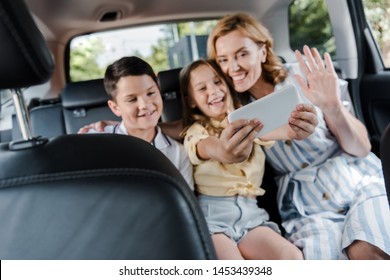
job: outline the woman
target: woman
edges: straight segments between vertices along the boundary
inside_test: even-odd
[[[296,56],[306,79],[292,73],[292,69],[285,69],[272,49],[272,39],[268,31],[252,17],[244,14],[227,15],[219,21],[209,37],[208,44],[209,57],[216,60],[222,70],[226,74],[239,95],[248,102],[261,98],[287,84],[295,84],[301,91],[302,96],[317,107],[319,124],[313,134],[300,141],[279,141],[273,147],[265,150],[267,159],[277,172],[278,196],[278,205],[287,238],[302,250],[306,259],[390,259],[390,215],[380,160],[370,151],[371,147],[366,129],[363,124],[344,107],[341,99],[342,93],[330,56],[326,53],[324,63],[316,49],[304,48],[307,64],[298,50]]]

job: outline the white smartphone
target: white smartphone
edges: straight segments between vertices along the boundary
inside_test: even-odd
[[[229,123],[241,119],[252,119],[256,118],[262,122],[264,126],[257,135],[257,138],[284,125],[287,124],[292,111],[294,111],[297,104],[302,103],[296,88],[292,85],[288,85],[266,96],[244,106],[230,113],[228,116]]]

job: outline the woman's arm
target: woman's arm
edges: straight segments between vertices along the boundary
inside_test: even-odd
[[[365,156],[371,151],[371,145],[369,140],[367,131],[364,125],[344,108],[340,99],[338,80],[332,61],[328,53],[324,54],[325,64],[316,48],[310,49],[306,45],[303,50],[307,60],[307,65],[300,52],[296,51],[295,53],[301,68],[306,77],[306,82],[304,78],[297,75],[295,76],[306,96],[313,104],[317,106],[323,111],[325,120],[329,129],[334,135],[345,152],[355,156]]]
[[[290,139],[301,140],[306,138],[313,133],[315,129],[318,124],[317,113],[315,107],[311,104],[298,104],[295,109],[291,114],[291,116],[288,121],[289,123],[281,127],[262,136],[261,140],[267,141],[274,140],[283,140]]]

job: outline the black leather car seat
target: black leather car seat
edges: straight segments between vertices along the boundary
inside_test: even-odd
[[[65,135],[49,139],[31,136],[26,108],[22,98],[15,105],[20,112],[23,140],[0,144],[0,259],[193,259],[215,259],[215,253],[207,227],[194,195],[180,173],[162,153],[150,144],[130,136],[107,134],[77,135]],[[49,50],[22,0],[1,0],[0,5],[0,73],[7,73],[7,79],[0,79],[0,88],[20,88],[45,82],[51,75],[54,64]],[[14,92],[21,98],[21,89]]]
[[[122,135],[100,134],[67,135],[54,138],[44,145],[16,152],[9,149],[7,144],[0,144],[0,218],[1,222],[0,235],[0,259],[6,259],[215,259],[214,252],[205,222],[195,198],[182,176],[166,157],[151,145],[139,139]]]
[[[181,95],[179,81],[179,75],[182,68],[177,68],[173,69],[160,71],[157,75],[160,87],[160,91],[162,96],[163,102],[163,111],[161,117],[161,122],[169,122],[178,120],[182,118],[182,112]]]
[[[65,129],[66,133],[69,134],[77,133],[79,129],[85,125],[101,120],[120,120],[110,109],[107,104],[108,96],[104,88],[103,79],[92,80],[68,83],[64,88],[61,95],[62,101],[63,113]]]
[[[382,166],[384,175],[385,182],[387,194],[389,203],[390,203],[390,123],[389,123],[382,133],[380,145],[380,157],[382,162]]]

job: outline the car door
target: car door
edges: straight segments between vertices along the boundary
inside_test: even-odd
[[[390,45],[389,41],[390,31],[388,24],[390,17],[386,12],[390,7],[390,1],[348,0],[348,4],[351,16],[352,23],[355,33],[357,47],[358,65],[358,79],[352,81],[351,88],[351,94],[355,104],[356,113],[364,122],[371,137],[372,147],[372,151],[379,155],[380,138],[385,128],[390,121]]]

